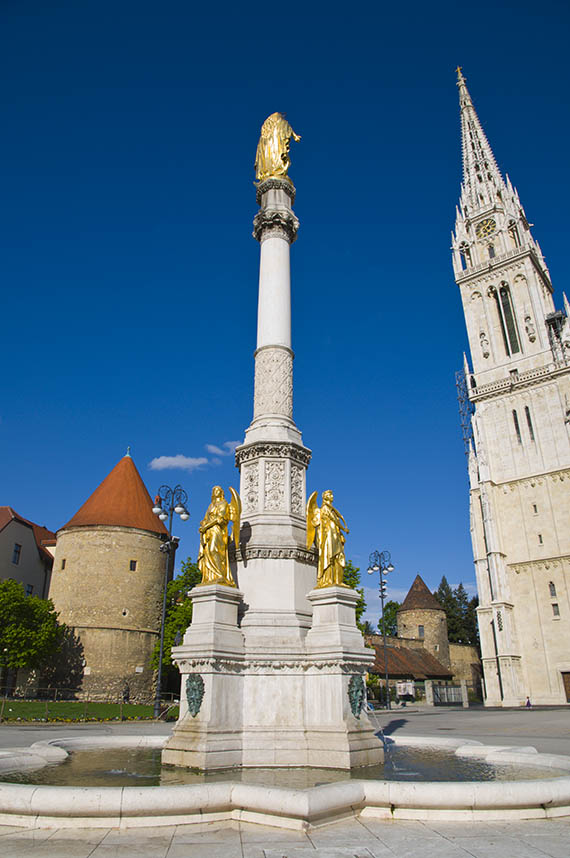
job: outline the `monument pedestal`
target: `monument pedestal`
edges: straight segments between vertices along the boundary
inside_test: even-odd
[[[334,767],[343,769],[381,764],[384,758],[383,746],[377,737],[365,711],[366,694],[364,674],[375,659],[374,651],[365,647],[362,635],[356,624],[355,610],[359,595],[354,589],[340,586],[312,590],[307,597],[313,608],[313,622],[306,638],[306,658],[312,665],[306,676],[306,729],[309,765]]]
[[[308,766],[346,769],[377,764],[383,761],[383,749],[363,709],[365,694],[363,674],[375,656],[365,648],[354,619],[358,594],[350,588],[333,587],[311,591],[306,598],[313,607],[312,625],[305,637],[301,652],[297,646],[269,654],[267,644],[255,647],[256,635],[244,637],[237,624],[237,611],[242,595],[239,590],[214,585],[193,590],[193,621],[185,636],[183,645],[172,651],[182,675],[181,714],[173,734],[163,750],[163,763],[209,770],[235,766],[252,767],[285,767]]]
[[[242,755],[241,723],[244,651],[243,635],[238,626],[238,608],[244,598],[240,590],[215,584],[195,587],[192,591],[193,618],[181,646],[172,649],[172,653],[181,675],[180,715],[172,736],[165,745],[162,756],[162,763],[208,770],[241,765]]]

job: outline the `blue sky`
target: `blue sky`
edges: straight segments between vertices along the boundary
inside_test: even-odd
[[[253,160],[261,122],[274,110],[283,110],[303,141],[291,147],[300,231],[292,252],[293,337],[295,353],[295,418],[313,455],[307,489],[332,488],[351,529],[346,555],[363,568],[372,549],[390,549],[396,570],[390,595],[401,599],[418,571],[434,589],[444,573],[452,584],[474,582],[469,535],[467,480],[454,383],[467,339],[448,249],[461,176],[458,104],[454,69],[459,62],[500,166],[515,183],[551,270],[558,307],[564,280],[569,185],[567,36],[570,16],[566,2],[355,4],[203,4],[76,0],[5,0],[0,6],[2,94],[0,248],[3,316],[0,415],[0,502],[55,530],[67,521],[131,445],[133,457],[152,494],[161,483],[181,483],[190,495],[191,520],[177,525],[183,557],[197,552],[196,530],[214,483],[239,485],[232,456],[213,452],[241,439],[251,418],[259,247],[250,234],[255,207]],[[152,471],[148,464],[159,456],[208,460],[195,469]],[[377,618],[377,598],[369,590],[369,619]]]

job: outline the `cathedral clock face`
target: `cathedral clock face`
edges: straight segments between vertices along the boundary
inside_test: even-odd
[[[476,236],[480,239],[485,238],[493,234],[496,228],[496,221],[492,218],[486,218],[479,223],[476,228]]]

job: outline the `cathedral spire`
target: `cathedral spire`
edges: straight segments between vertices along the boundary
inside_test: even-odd
[[[458,66],[457,71],[461,120],[463,164],[462,209],[468,207],[471,214],[475,211],[491,207],[501,200],[501,195],[506,186],[497,164],[491,148],[474,107],[461,67]]]

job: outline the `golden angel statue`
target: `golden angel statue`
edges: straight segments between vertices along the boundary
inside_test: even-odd
[[[221,486],[214,486],[212,490],[211,502],[199,527],[200,537],[200,546],[197,564],[202,576],[201,584],[219,584],[236,587],[229,567],[228,550],[228,534],[227,529],[229,522],[233,523],[232,536],[237,548],[239,544],[241,507],[241,500],[236,491],[230,487],[231,500],[229,504],[226,500]]]
[[[318,551],[318,558],[317,589],[332,586],[345,586],[343,579],[346,562],[344,553],[345,535],[349,533],[345,520],[340,512],[333,507],[333,491],[327,490],[322,492],[322,505],[320,509],[317,504],[317,491],[312,493],[307,503],[306,517],[307,521],[307,548],[311,548],[316,536]]]
[[[259,182],[271,177],[278,177],[287,176],[287,172],[290,165],[289,149],[291,136],[297,142],[302,138],[295,133],[283,114],[277,112],[270,115],[262,125],[261,134],[257,148],[255,163],[256,177]]]

